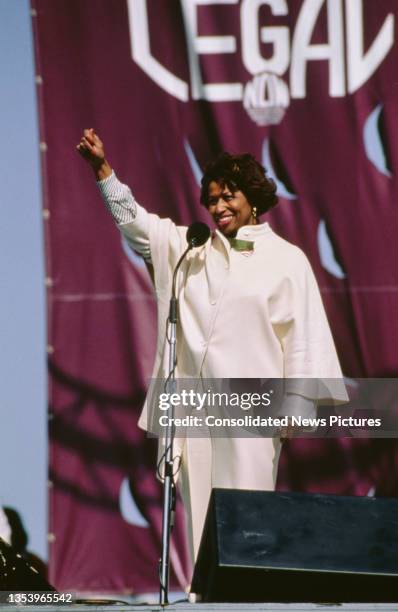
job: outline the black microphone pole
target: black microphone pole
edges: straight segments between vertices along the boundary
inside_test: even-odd
[[[162,607],[168,604],[169,579],[170,567],[170,538],[173,525],[176,499],[174,476],[174,463],[173,448],[175,429],[173,424],[174,412],[174,406],[169,405],[167,413],[168,419],[165,436],[163,496],[162,537],[162,550],[159,569],[160,589],[159,603]],[[178,315],[178,299],[176,295],[176,285],[177,273],[183,260],[191,249],[203,245],[210,236],[210,231],[207,225],[196,221],[187,229],[187,241],[188,245],[178,261],[173,274],[172,287],[172,295],[170,301],[167,338],[169,343],[169,373],[165,385],[165,392],[174,394],[175,388],[176,347]]]

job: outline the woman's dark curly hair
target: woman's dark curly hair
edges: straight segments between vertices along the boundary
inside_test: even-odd
[[[208,192],[210,183],[214,181],[223,186],[227,186],[233,193],[239,190],[243,193],[251,206],[257,208],[257,215],[263,214],[276,205],[278,201],[276,194],[276,186],[274,181],[266,176],[266,170],[251,154],[247,153],[239,155],[233,155],[227,152],[223,152],[213,161],[206,166],[201,183],[201,189],[200,202],[207,207],[208,203]]]

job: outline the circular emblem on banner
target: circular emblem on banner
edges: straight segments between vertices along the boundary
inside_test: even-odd
[[[256,75],[249,81],[245,85],[243,97],[243,105],[250,117],[257,125],[264,126],[272,124],[277,124],[281,122],[290,103],[290,96],[288,87],[284,81],[274,73],[265,72]]]

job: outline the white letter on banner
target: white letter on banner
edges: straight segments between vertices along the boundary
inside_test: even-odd
[[[237,4],[238,0],[181,0],[182,4],[186,33],[191,81],[192,99],[205,99],[212,102],[241,100],[243,88],[241,83],[225,83],[203,84],[198,54],[232,53],[236,52],[236,38],[233,36],[198,36],[197,17],[197,5],[225,4]]]
[[[325,0],[305,0],[298,18],[292,44],[292,56],[290,82],[291,98],[304,98],[306,94],[306,65],[308,60],[329,60],[329,94],[333,97],[345,96],[345,80],[342,9],[341,0],[327,0],[327,21],[329,44],[310,44],[311,37],[321,8]]]
[[[169,71],[154,58],[151,54],[149,40],[149,27],[146,0],[127,0],[130,38],[133,59],[142,69],[145,73],[167,92],[177,98],[184,102],[188,101],[189,93],[187,83]]]
[[[288,15],[288,9],[286,0],[243,0],[241,7],[242,54],[243,62],[247,70],[253,75],[266,71],[281,75],[287,70],[289,63],[289,29],[285,26],[262,27],[260,30],[260,36],[261,42],[273,44],[274,50],[272,58],[266,59],[261,56],[258,37],[258,16],[260,6],[266,4],[270,6],[272,14],[277,16]]]
[[[394,15],[389,13],[385,19],[383,25],[380,30],[368,51],[364,54],[363,43],[363,5],[362,0],[346,0],[346,17],[347,37],[348,89],[349,93],[355,92],[375,71],[392,47],[394,40]]]

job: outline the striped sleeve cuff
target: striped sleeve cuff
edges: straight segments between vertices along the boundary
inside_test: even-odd
[[[120,182],[113,170],[111,175],[105,179],[97,182],[97,184],[107,209],[111,214],[115,222],[120,225],[133,222],[136,218],[137,210],[136,202],[129,187]]]

